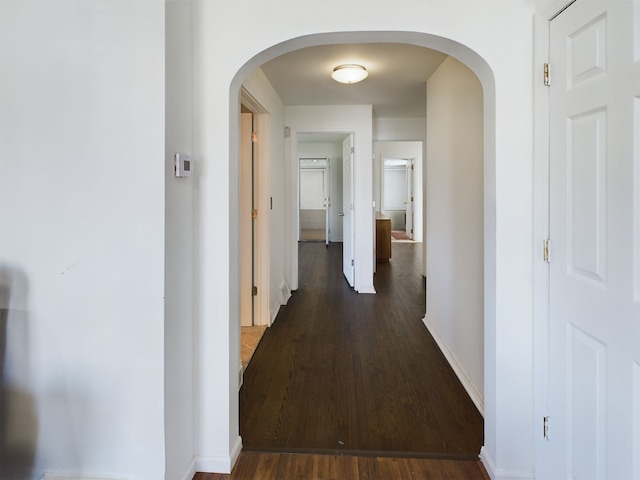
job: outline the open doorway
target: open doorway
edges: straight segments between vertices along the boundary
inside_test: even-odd
[[[423,151],[424,143],[420,141],[378,141],[374,143],[375,160],[374,173],[376,184],[374,191],[376,203],[380,207],[376,209],[383,217],[390,219],[392,242],[405,241],[411,241],[422,242],[424,237],[423,180]]]
[[[296,134],[296,157],[298,161],[298,222],[299,240],[304,241],[311,240],[322,241],[326,243],[343,241],[342,210],[343,170],[343,160],[342,143],[346,134],[340,133],[310,132]]]
[[[247,91],[243,90],[241,96],[240,132],[239,185],[239,250],[240,304],[239,313],[241,329],[240,342],[240,379],[270,321],[268,304],[269,286],[268,276],[269,272],[269,246],[268,191],[267,184],[269,176],[268,162],[269,154],[264,139],[269,133],[269,116],[265,109]]]
[[[328,245],[330,240],[329,218],[331,205],[330,174],[330,163],[328,158],[324,157],[317,158],[313,157],[299,159],[299,182],[300,186],[299,197],[299,235],[300,241],[320,241]]]
[[[367,136],[369,152],[361,153],[356,145],[356,160],[345,167],[346,151],[351,158],[354,152],[353,144],[347,148],[336,139],[333,143],[338,154],[342,152],[343,168],[343,207],[341,213],[351,212],[358,246],[372,241],[373,228],[357,228],[362,226],[361,220],[376,213],[376,207],[391,213],[395,210],[400,210],[403,216],[395,230],[409,230],[413,237],[421,237],[423,233],[422,215],[414,215],[415,208],[410,207],[408,220],[406,203],[411,200],[423,208],[422,184],[416,189],[415,180],[424,178],[422,164],[424,143],[420,141],[409,142],[393,141],[376,143],[376,159],[373,163],[371,153],[373,149],[371,122],[372,112],[370,108],[361,115],[368,114],[366,125],[354,124],[354,128],[361,127],[356,132],[356,139]],[[290,162],[287,166],[291,169],[292,229],[284,234],[292,234],[296,241],[290,253],[297,255],[302,225],[297,225],[304,220],[302,214],[306,209],[323,214],[324,201],[328,196],[335,205],[334,199],[327,195],[326,182],[326,167],[331,166],[330,171],[334,171],[334,156],[326,151],[326,147],[318,136],[326,133],[313,133],[313,127],[328,129],[345,125],[345,118],[352,122],[355,117],[352,107],[326,106],[297,106],[284,108],[285,132],[290,137]],[[431,304],[435,306],[441,305],[441,309],[432,315],[427,326],[438,339],[443,349],[450,344],[450,339],[439,333],[440,321],[454,302],[451,297],[461,298],[466,292],[460,292],[458,273],[446,265],[447,277],[432,275],[431,283],[436,286],[440,285],[445,294],[440,298],[432,298]],[[344,174],[347,170],[355,174],[348,176],[359,182],[354,201],[346,200],[344,194]],[[448,152],[458,143],[454,141],[457,131],[447,124],[447,131],[440,136],[448,142],[434,142]],[[482,337],[474,335],[466,349],[476,355],[475,363],[482,363],[481,351]],[[456,175],[453,183],[443,183],[443,198],[456,197],[459,179]],[[418,305],[421,311],[414,319],[425,315],[425,299],[417,300],[404,296],[409,303]],[[457,255],[450,245],[434,252],[448,258]],[[482,159],[482,142],[468,147]],[[481,274],[479,278],[473,277],[474,285],[481,295],[483,286]],[[478,309],[474,303],[469,309],[476,309],[474,318],[479,317],[482,321],[482,304]],[[473,117],[477,131],[482,129],[482,118]],[[465,244],[471,243],[471,236],[464,236],[457,239]],[[482,177],[474,171],[468,170],[478,182],[482,183]],[[307,278],[298,286],[305,290],[311,283]],[[315,203],[304,196],[315,190]],[[455,360],[459,353],[451,350],[450,360]],[[343,259],[348,259],[352,267],[355,258],[343,255]],[[443,229],[436,228],[433,232],[441,237]],[[457,325],[461,320],[456,316],[450,321]],[[423,257],[416,256],[416,261],[422,265]],[[473,246],[482,245],[474,237]],[[308,313],[306,319],[311,322],[312,313]],[[392,175],[398,171],[402,173],[397,178]],[[424,295],[424,286],[421,282],[421,294]],[[449,73],[441,76],[448,81]],[[475,202],[474,205],[482,207],[482,202]],[[394,205],[394,195],[400,197]],[[321,222],[316,228],[328,225]],[[369,327],[364,323],[361,328],[365,330]],[[476,232],[481,236],[482,226]],[[374,176],[378,176],[378,182],[374,182]],[[474,217],[483,220],[481,214]],[[372,261],[370,257],[363,261]],[[331,193],[337,189],[331,188]],[[395,270],[401,270],[399,265]]]
[[[391,227],[391,235],[394,240],[413,240],[413,175],[414,159],[396,158],[383,158],[382,182],[383,186],[382,195],[381,213],[390,219]]]
[[[360,189],[362,190],[356,190],[361,194],[362,192],[366,192],[366,185],[367,184],[370,186],[372,183],[371,177],[367,178],[367,171],[362,171],[363,175],[356,176],[360,181],[359,185],[361,185],[365,188]],[[486,130],[489,131],[489,135],[492,131],[493,133],[493,123],[490,122],[493,120],[493,116],[490,114],[494,111],[490,108],[488,117],[487,117],[489,121],[489,125],[486,125]],[[494,161],[493,152],[489,145],[488,149],[489,157],[484,159],[487,161],[492,165]],[[475,61],[479,61],[481,62],[480,67],[476,66],[477,67],[480,68],[481,72],[487,73],[482,70],[484,64],[474,56],[472,56],[471,60]],[[492,107],[493,103],[492,102],[493,98],[492,94],[492,90],[490,91],[489,92],[488,98],[488,102]],[[489,216],[488,218],[489,224],[488,228],[491,229],[493,224],[492,221],[494,217],[490,215]],[[297,217],[293,216],[289,217],[293,222],[297,222]],[[285,127],[285,136],[287,136],[287,132],[289,131],[289,127]],[[489,290],[495,286],[492,282],[489,286]],[[285,144],[285,153],[289,147],[289,145]],[[367,161],[371,163],[371,157],[369,154]],[[493,278],[489,274],[488,280],[491,282]],[[371,201],[370,196],[368,201],[370,206]],[[360,201],[362,199],[358,198],[357,197],[356,201]],[[295,265],[296,264],[292,262],[293,266],[297,267],[297,265]],[[484,75],[485,81],[488,75]],[[371,229],[365,229],[370,232]],[[462,53],[466,53],[465,49]],[[466,55],[462,55],[463,59]],[[293,158],[295,158],[295,155],[292,155]],[[363,155],[364,158],[367,155]],[[424,41],[428,43],[426,40]],[[366,133],[365,131],[365,135],[366,137]],[[293,233],[296,234],[297,237],[297,233]],[[371,255],[369,255],[370,259]],[[371,143],[368,144],[371,145]],[[366,253],[369,254],[369,252]],[[294,271],[293,268],[292,271]]]

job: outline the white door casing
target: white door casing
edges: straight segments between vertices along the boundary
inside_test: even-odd
[[[343,274],[352,288],[355,282],[354,253],[354,234],[353,221],[354,215],[353,192],[353,158],[354,154],[353,149],[353,134],[349,134],[343,141],[343,208],[342,212],[343,216]]]
[[[414,224],[413,220],[414,204],[414,167],[415,159],[407,160],[406,172],[407,186],[407,198],[405,202],[406,229],[406,233],[409,238],[413,239],[414,235],[413,232]]]
[[[330,236],[330,219],[331,205],[330,182],[330,161],[331,160],[327,159],[327,165],[323,172],[324,200],[323,207],[325,211],[325,245],[329,246]]]
[[[251,210],[252,206],[252,164],[253,160],[252,149],[252,140],[253,122],[251,113],[241,113],[241,139],[239,177],[240,175],[240,237],[239,241],[240,247],[240,320],[241,326],[253,326],[252,290],[252,234]]]
[[[638,18],[639,1],[592,2],[579,0],[550,22],[550,105],[549,234],[550,238],[549,299],[548,439],[543,446],[544,459],[537,462],[536,475],[542,478],[600,478],[615,479],[640,478],[640,339],[640,305],[638,268],[640,205],[639,151],[640,85]]]
[[[324,210],[324,224],[325,240],[328,244],[328,184],[327,166],[322,168],[300,168],[299,176],[300,206],[299,211],[301,212],[306,209],[315,210]],[[300,230],[302,233],[302,225],[300,221]]]

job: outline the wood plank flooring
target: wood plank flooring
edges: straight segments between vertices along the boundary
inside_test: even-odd
[[[246,371],[240,395],[240,430],[245,452],[333,454],[379,457],[385,456],[476,460],[483,442],[483,420],[422,322],[425,309],[424,280],[420,273],[421,244],[394,243],[394,256],[390,262],[378,264],[375,279],[376,295],[358,294],[349,288],[342,274],[341,244],[331,244],[328,248],[322,243],[304,242],[299,245],[300,286],[264,335]]]
[[[359,479],[382,480],[407,479],[426,480],[490,480],[480,461],[416,459],[380,457],[362,457],[331,455],[313,455],[243,452],[231,474],[197,473],[192,480],[290,480],[294,479],[309,480],[342,480]]]

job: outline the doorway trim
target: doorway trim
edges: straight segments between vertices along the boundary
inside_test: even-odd
[[[258,213],[255,226],[256,230],[254,234],[255,241],[253,247],[256,261],[254,267],[255,280],[258,291],[256,295],[254,306],[254,325],[265,325],[270,326],[273,320],[270,315],[269,300],[270,287],[269,282],[269,262],[270,242],[269,227],[270,199],[269,195],[270,187],[270,170],[269,166],[270,150],[270,113],[244,88],[240,88],[240,103],[250,110],[253,115],[254,122],[253,129],[257,136],[257,141],[254,147],[254,160],[257,197],[255,203]]]

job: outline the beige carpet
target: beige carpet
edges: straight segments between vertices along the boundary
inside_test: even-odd
[[[243,370],[245,370],[267,327],[265,326],[254,326],[252,327],[241,327],[241,359]]]

